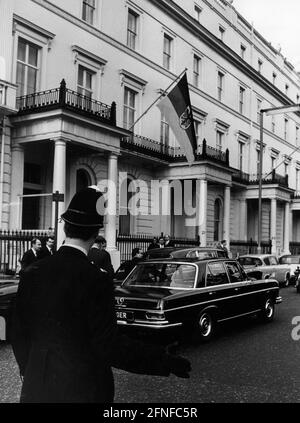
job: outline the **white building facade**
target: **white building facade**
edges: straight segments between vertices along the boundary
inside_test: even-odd
[[[108,186],[107,200],[112,211],[105,219],[105,233],[110,251],[116,253],[116,233],[149,234],[169,233],[175,237],[200,238],[201,245],[211,245],[217,240],[238,241],[257,240],[258,200],[259,129],[260,110],[300,102],[300,78],[293,66],[236,11],[232,4],[222,0],[51,0],[0,0],[1,19],[0,48],[0,116],[5,117],[2,132],[0,180],[2,229],[46,229],[55,223],[51,195],[55,191],[65,194],[65,202],[60,204],[60,213],[78,188],[90,185],[103,185],[106,179],[114,181],[117,191]],[[298,241],[300,234],[300,200],[296,198],[300,189],[300,152],[300,117],[296,112],[264,118],[262,241],[272,241],[272,252],[289,252],[289,241]],[[158,108],[154,107],[132,128],[133,123],[186,67],[198,143],[196,162],[190,167],[178,151],[178,143]],[[140,180],[146,182],[138,188],[140,214],[125,213],[132,207],[122,200],[121,182],[126,177],[127,201],[132,195],[129,182]],[[154,186],[150,181],[163,181],[160,202],[171,213],[151,213],[160,199],[153,194]],[[175,213],[174,195],[180,196],[190,208],[195,210],[194,217],[187,212]],[[177,188],[174,194],[168,195],[168,182]]]

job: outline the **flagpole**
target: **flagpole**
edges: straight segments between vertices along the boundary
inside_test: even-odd
[[[185,68],[178,77],[174,80],[172,82],[159,96],[143,113],[133,124],[128,130],[131,131],[137,123],[141,120],[143,116],[145,116],[148,112],[155,104],[160,98],[164,96],[171,87],[174,84],[179,80],[188,69],[189,68]]]

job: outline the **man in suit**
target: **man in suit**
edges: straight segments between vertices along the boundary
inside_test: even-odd
[[[164,246],[167,247],[173,247],[175,246],[174,242],[170,240],[170,236],[166,234],[164,237]]]
[[[54,254],[54,246],[55,240],[53,236],[48,236],[46,239],[46,244],[45,246],[41,248],[40,257],[43,258],[51,256]]]
[[[21,260],[21,271],[23,271],[29,266],[33,263],[40,259],[40,253],[42,246],[41,241],[37,238],[33,238],[31,242],[31,249],[25,252]]]
[[[94,264],[102,271],[107,272],[109,277],[112,279],[114,275],[114,269],[111,262],[111,258],[109,253],[105,250],[106,246],[106,241],[104,237],[100,236],[98,236],[89,251],[88,255],[88,259]]]
[[[136,373],[154,375],[167,376],[172,373],[180,377],[189,377],[190,363],[184,358],[170,354],[163,348],[142,343],[121,335],[118,331],[114,306],[113,286],[107,276],[88,260],[87,253],[94,242],[103,223],[103,216],[99,215],[96,208],[101,194],[94,189],[88,188],[75,194],[67,210],[62,216],[66,237],[64,245],[52,256],[37,262],[27,268],[20,279],[12,325],[12,346],[23,380],[21,402],[28,403],[105,403],[113,401],[114,389],[112,366]]]

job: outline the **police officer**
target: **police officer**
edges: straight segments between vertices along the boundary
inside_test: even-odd
[[[66,237],[64,245],[52,256],[32,264],[25,270],[20,279],[15,308],[12,331],[12,347],[23,379],[23,383],[20,401],[27,403],[97,403],[113,402],[114,386],[111,366],[142,374],[167,376],[172,373],[180,377],[189,377],[190,363],[184,358],[169,354],[163,347],[147,345],[120,335],[117,328],[114,306],[113,287],[107,276],[88,260],[87,253],[94,241],[103,222],[103,217],[97,213],[96,205],[101,194],[94,189],[88,188],[75,194],[67,210],[62,216]]]

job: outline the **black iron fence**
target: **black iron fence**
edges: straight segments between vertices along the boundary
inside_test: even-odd
[[[62,80],[59,88],[38,92],[23,96],[17,98],[17,107],[19,110],[19,114],[35,113],[60,108],[69,109],[101,121],[105,121],[115,126],[116,124],[116,104],[114,101],[111,106],[110,106],[99,101],[95,100],[90,97],[74,91],[67,88],[64,80]]]
[[[43,243],[48,233],[47,231],[0,231],[0,272],[6,274],[11,274],[15,273],[19,263],[19,261],[22,257],[25,251],[29,250],[31,247],[31,241],[34,237],[38,237]]]
[[[120,252],[121,262],[132,259],[132,250],[135,248],[139,248],[143,250],[143,253],[147,251],[148,247],[153,240],[153,236],[145,235],[117,235],[117,248]],[[176,248],[177,247],[181,247],[198,246],[199,242],[198,238],[196,239],[180,238],[171,238]]]
[[[38,237],[44,243],[49,231],[0,231],[0,272],[4,274],[14,274],[18,266],[19,262],[25,251],[31,249],[31,241],[34,237]],[[153,236],[145,235],[119,235],[117,237],[117,248],[120,252],[121,258],[121,262],[132,259],[132,250],[137,247],[142,249],[144,252],[147,251],[149,244],[153,241]],[[233,258],[243,254],[253,254],[257,253],[258,243],[251,239],[248,241],[236,241],[232,240],[230,243],[230,250]],[[177,238],[171,238],[176,247],[193,247],[199,245],[199,239]],[[300,254],[300,242],[290,242],[290,252],[293,254]],[[262,242],[262,254],[267,254],[271,253],[271,241]]]
[[[230,241],[230,250],[233,258],[235,258],[239,255],[248,254],[256,254],[258,250],[258,243],[256,242],[251,239],[248,241]],[[270,254],[272,245],[271,240],[267,241],[265,241],[261,243],[261,253],[264,254]]]

